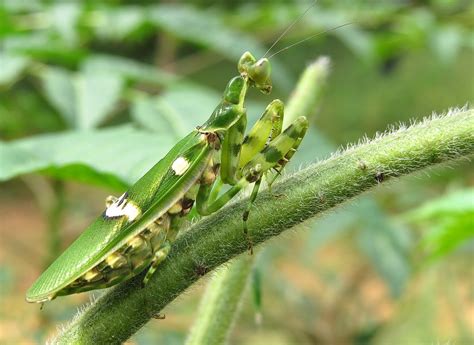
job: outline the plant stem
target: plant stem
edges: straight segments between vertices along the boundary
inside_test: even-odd
[[[233,322],[236,316],[241,298],[245,289],[249,274],[253,265],[253,258],[249,255],[244,254],[232,261],[230,267],[224,267],[215,272],[208,285],[200,306],[196,321],[186,341],[186,345],[200,345],[202,344],[215,345],[225,344]]]
[[[432,117],[410,127],[400,129],[355,146],[334,155],[328,159],[314,164],[275,183],[271,193],[266,189],[257,196],[256,204],[248,223],[254,244],[259,244],[297,225],[341,204],[386,181],[436,165],[474,154],[474,109],[452,111],[446,116]],[[225,262],[247,250],[247,242],[242,231],[242,214],[247,205],[248,199],[241,199],[196,223],[174,243],[170,255],[160,267],[145,288],[139,287],[144,276],[139,276],[110,290],[66,326],[54,341],[59,344],[118,344],[126,340],[203,275]]]
[[[296,87],[292,93],[287,105],[285,107],[285,115],[283,128],[286,128],[300,116],[304,116],[308,117],[310,121],[320,105],[323,91],[324,91],[328,76],[330,72],[330,57],[322,56],[308,66],[301,76]]]

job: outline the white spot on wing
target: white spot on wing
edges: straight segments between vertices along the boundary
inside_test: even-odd
[[[127,199],[127,195],[125,192],[121,197],[107,207],[104,214],[108,218],[114,218],[123,216],[127,217],[129,222],[133,221],[140,215],[141,211],[139,207],[134,203]]]
[[[173,163],[171,167],[175,174],[179,176],[183,174],[188,169],[190,164],[189,163],[184,157],[178,157]]]

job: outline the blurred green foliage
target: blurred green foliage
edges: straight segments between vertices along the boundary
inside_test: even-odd
[[[33,173],[44,175],[48,184],[55,180],[97,185],[113,191],[121,191],[145,172],[182,136],[207,118],[217,102],[226,83],[236,72],[236,61],[246,49],[260,57],[284,29],[308,7],[308,1],[124,1],[73,1],[3,0],[0,6],[0,182]],[[318,221],[303,239],[275,243],[266,249],[259,261],[259,275],[264,285],[261,295],[263,314],[267,314],[269,326],[261,332],[262,339],[273,339],[275,332],[288,342],[332,343],[336,340],[383,343],[397,332],[392,320],[369,308],[382,308],[359,293],[369,279],[364,272],[374,270],[390,291],[386,300],[394,301],[412,296],[406,287],[410,280],[423,279],[423,273],[414,273],[414,266],[425,259],[437,258],[445,268],[458,256],[472,259],[472,191],[465,188],[473,182],[472,165],[462,164],[451,171],[443,170],[430,178],[408,178],[394,188],[386,188]],[[322,105],[315,111],[310,132],[297,156],[293,168],[326,156],[338,146],[385,129],[389,125],[474,101],[473,48],[474,4],[466,0],[398,1],[360,1],[321,1],[278,43],[273,52],[319,32],[350,22],[349,26],[327,32],[272,57],[274,92],[270,97],[252,93],[248,105],[250,118],[255,118],[272,98],[287,98],[304,66],[321,54],[331,57],[333,67]],[[159,340],[170,344],[182,342],[187,330],[178,328],[138,334],[134,341],[145,344]],[[253,325],[243,319],[234,343],[250,343],[261,339],[252,334]],[[314,259],[328,250],[346,256],[343,266],[318,264]],[[424,339],[455,339],[461,326],[443,333],[432,326]],[[304,290],[305,279],[314,279],[334,295]],[[285,280],[274,268],[290,258],[293,272],[285,276],[302,278]],[[288,311],[298,318],[305,314],[309,321],[283,323],[277,319]],[[10,287],[15,274],[1,264],[2,285]],[[344,304],[328,303],[328,299],[345,297],[347,285],[352,288],[351,302]],[[67,308],[50,312],[54,320],[67,319],[73,311]],[[194,310],[193,302],[188,301],[172,311],[189,315]],[[19,189],[16,183],[4,183],[1,192]],[[282,302],[274,307],[265,304],[274,295]],[[345,320],[340,314],[360,318],[361,313],[367,321]],[[351,312],[351,303],[362,305],[360,314]],[[38,327],[34,339],[43,339],[45,330]],[[408,218],[395,216],[411,210]],[[392,331],[378,332],[385,326]],[[69,200],[71,210],[76,202]],[[423,202],[425,206],[412,210]]]
[[[435,259],[455,250],[459,246],[474,236],[474,190],[473,188],[455,192],[430,201],[407,214],[408,219],[415,223],[430,222],[431,228],[429,232],[425,234],[421,243],[423,248],[429,253],[429,260]],[[465,250],[472,250],[468,246]]]

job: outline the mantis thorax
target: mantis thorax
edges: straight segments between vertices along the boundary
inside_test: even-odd
[[[222,100],[213,112],[211,116],[199,130],[211,132],[226,131],[239,121],[242,116],[245,116],[244,100],[249,86],[253,86],[257,88],[262,92],[267,94],[270,93],[272,87],[270,75],[271,73],[271,67],[268,58],[262,58],[258,60],[249,52],[245,52],[241,57],[238,63],[238,70],[240,75],[233,78],[229,81],[223,94]]]

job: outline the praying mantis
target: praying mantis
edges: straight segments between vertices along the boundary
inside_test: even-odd
[[[271,66],[268,58],[257,59],[249,52],[244,52],[237,64],[239,74],[229,81],[223,93],[221,100],[207,121],[183,138],[157,163],[120,197],[107,197],[105,210],[92,223],[46,270],[34,283],[26,293],[27,302],[44,303],[60,296],[109,287],[129,279],[145,271],[143,285],[147,284],[161,262],[165,260],[185,218],[194,206],[198,214],[205,216],[215,212],[228,203],[232,198],[249,185],[253,185],[248,207],[243,215],[243,228],[251,251],[252,243],[247,225],[250,209],[258,194],[262,179],[273,171],[277,173],[268,178],[269,183],[273,182],[297,150],[306,133],[308,122],[304,116],[299,117],[283,131],[284,103],[277,99],[272,101],[252,128],[246,134],[247,120],[245,101],[247,91],[253,87],[266,94],[271,92]],[[221,188],[224,184],[228,186],[227,190],[221,193]]]

